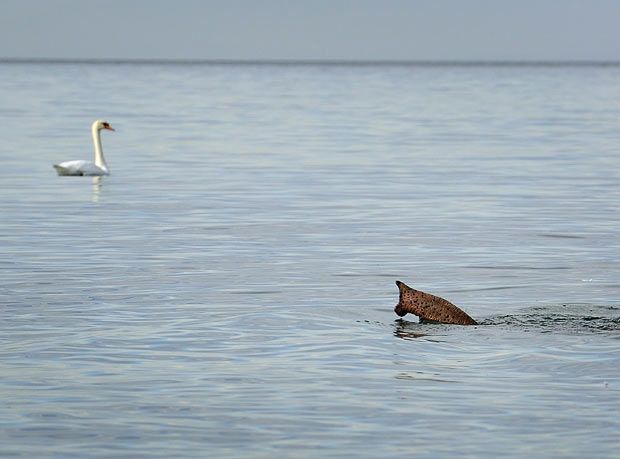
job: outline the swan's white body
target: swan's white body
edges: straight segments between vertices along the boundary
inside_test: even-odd
[[[92,123],[91,130],[95,152],[95,162],[80,160],[67,161],[53,165],[59,175],[66,176],[101,176],[110,174],[109,168],[104,158],[100,134],[102,129],[114,131],[107,121],[97,120]]]

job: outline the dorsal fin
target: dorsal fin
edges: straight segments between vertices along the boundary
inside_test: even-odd
[[[471,325],[477,325],[476,321],[455,305],[443,298],[414,289],[397,280],[396,283],[399,289],[399,302],[395,308],[395,312],[401,317],[409,313],[416,315],[424,320],[444,323],[448,324]]]

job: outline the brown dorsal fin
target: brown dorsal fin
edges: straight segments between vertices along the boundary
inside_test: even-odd
[[[443,298],[414,289],[399,281],[395,281],[400,293],[399,298],[399,302],[395,308],[395,312],[401,317],[409,313],[416,315],[422,319],[449,324],[470,325],[477,325],[476,321],[458,307]]]

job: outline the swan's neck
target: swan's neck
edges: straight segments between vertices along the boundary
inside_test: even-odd
[[[95,151],[95,164],[106,171],[110,171],[108,167],[103,154],[100,131],[96,127],[92,127],[92,135]]]

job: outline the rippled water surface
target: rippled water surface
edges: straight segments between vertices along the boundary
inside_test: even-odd
[[[29,64],[4,63],[0,65],[0,410],[0,457],[118,458],[228,457],[422,457],[618,457],[620,435],[620,66],[436,66]],[[397,279],[452,300],[482,323],[473,327],[418,324],[414,316],[396,317]],[[95,118],[106,118],[117,130],[103,133],[103,145],[113,175],[100,180],[84,177],[57,177],[52,163],[93,157],[89,126]]]

